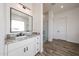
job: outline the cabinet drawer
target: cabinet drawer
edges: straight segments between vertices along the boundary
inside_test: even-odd
[[[36,51],[37,54],[40,50],[40,48],[37,48]]]
[[[37,54],[40,50],[40,35],[36,37],[36,52]]]
[[[40,50],[40,44],[37,44],[36,47],[37,52],[41,51]]]
[[[40,36],[37,36],[36,39],[37,42],[40,42]]]

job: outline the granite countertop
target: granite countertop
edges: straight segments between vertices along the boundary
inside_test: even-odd
[[[5,40],[5,44],[10,44],[15,43],[20,41],[27,40],[28,39],[36,36],[40,34],[37,34],[33,33],[32,35],[22,36],[16,37],[17,40],[13,39],[7,39]],[[19,38],[19,39],[18,40],[18,38]]]

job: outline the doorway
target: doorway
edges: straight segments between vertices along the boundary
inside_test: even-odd
[[[54,26],[54,32],[53,30],[54,34],[53,38],[54,36],[54,39],[59,39],[66,40],[67,38],[66,39],[67,33],[67,29],[66,31],[67,27],[67,22],[66,17],[54,17],[54,23],[53,21],[54,25],[53,28]]]

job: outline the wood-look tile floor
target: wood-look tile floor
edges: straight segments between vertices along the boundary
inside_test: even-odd
[[[44,45],[44,49],[43,53],[38,53],[37,56],[79,56],[79,44],[74,43],[62,40],[58,39],[54,39],[53,42],[45,42]]]

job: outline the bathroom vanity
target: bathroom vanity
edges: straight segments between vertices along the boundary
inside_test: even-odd
[[[40,35],[38,34],[39,35],[35,34],[31,34],[33,35],[27,37],[25,36],[21,36],[19,37],[15,40],[8,39],[6,42],[7,54],[5,55],[12,56],[33,56],[37,54],[40,50]]]

